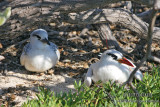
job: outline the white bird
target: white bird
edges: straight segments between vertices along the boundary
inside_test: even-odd
[[[136,67],[131,61],[124,57],[123,57],[122,53],[114,49],[112,49],[105,51],[101,56],[100,61],[96,62],[98,63],[91,64],[90,68],[89,68],[85,77],[84,83],[88,86],[89,86],[92,84],[92,80],[94,82],[96,82],[100,80],[104,83],[110,80],[113,82],[123,83],[127,81],[131,73]],[[134,76],[137,79],[141,81],[143,77],[143,75],[139,69]]]
[[[20,58],[20,62],[22,66],[26,66],[25,67],[28,71],[37,72],[43,72],[55,66],[55,64],[59,61],[60,55],[59,50],[58,52],[58,47],[53,43],[48,41],[48,35],[46,31],[47,30],[41,29],[36,29],[38,30],[34,30],[30,35],[30,42],[25,45],[23,49],[23,51]]]

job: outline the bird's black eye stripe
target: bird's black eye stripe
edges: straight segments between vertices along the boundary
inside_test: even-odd
[[[109,55],[115,60],[117,60],[117,56],[111,53],[107,53],[107,55]]]
[[[40,41],[41,37],[38,35],[33,35],[36,36]]]

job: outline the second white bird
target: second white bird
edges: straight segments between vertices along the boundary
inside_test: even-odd
[[[43,72],[53,67],[58,61],[60,57],[60,52],[59,54],[58,47],[53,43],[48,41],[48,36],[47,32],[43,29],[37,29],[32,32],[30,36],[30,42],[27,44],[25,46],[23,50],[22,54],[20,58],[21,65],[25,66],[25,67],[28,71],[37,72]]]

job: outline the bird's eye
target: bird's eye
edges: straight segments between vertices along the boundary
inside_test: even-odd
[[[36,36],[38,39],[39,40],[42,38],[38,35],[33,35]]]
[[[115,60],[117,60],[117,56],[111,53],[107,53],[105,54],[110,56]]]

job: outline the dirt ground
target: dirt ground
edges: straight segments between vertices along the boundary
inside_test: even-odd
[[[20,65],[19,59],[22,51],[23,47],[27,42],[21,44],[17,44],[25,39],[29,38],[29,35],[35,28],[28,29],[21,35],[10,36],[11,35],[1,34],[0,39],[0,54],[6,58],[0,63],[0,105],[3,104],[6,106],[10,105],[11,106],[19,106],[28,99],[36,98],[35,93],[39,92],[38,91],[38,86],[44,86],[50,89],[55,92],[66,92],[70,90],[74,90],[74,81],[82,80],[83,82],[84,73],[86,73],[88,68],[90,64],[95,62],[99,59],[98,55],[106,50],[101,41],[96,30],[92,27],[87,33],[82,36],[77,38],[78,39],[69,40],[70,38],[77,37],[85,26],[81,25],[64,25],[62,28],[57,26],[53,22],[48,25],[44,25],[36,28],[45,28],[49,32],[53,30],[60,31],[64,31],[69,32],[67,35],[49,35],[49,40],[53,42],[58,46],[61,53],[61,57],[60,60],[54,68],[44,73],[39,74],[26,71],[24,67]],[[117,39],[121,47],[125,49],[130,54],[126,57],[131,59],[135,63],[139,62],[143,57],[145,53],[145,45],[146,40],[142,40],[133,34],[130,34],[129,30],[123,29],[112,29],[114,35]],[[160,44],[156,43],[153,43],[152,48],[153,55],[160,57]],[[143,64],[141,68],[142,72],[151,71],[152,66],[154,62],[148,62]],[[154,63],[154,65],[159,66],[158,64]]]

